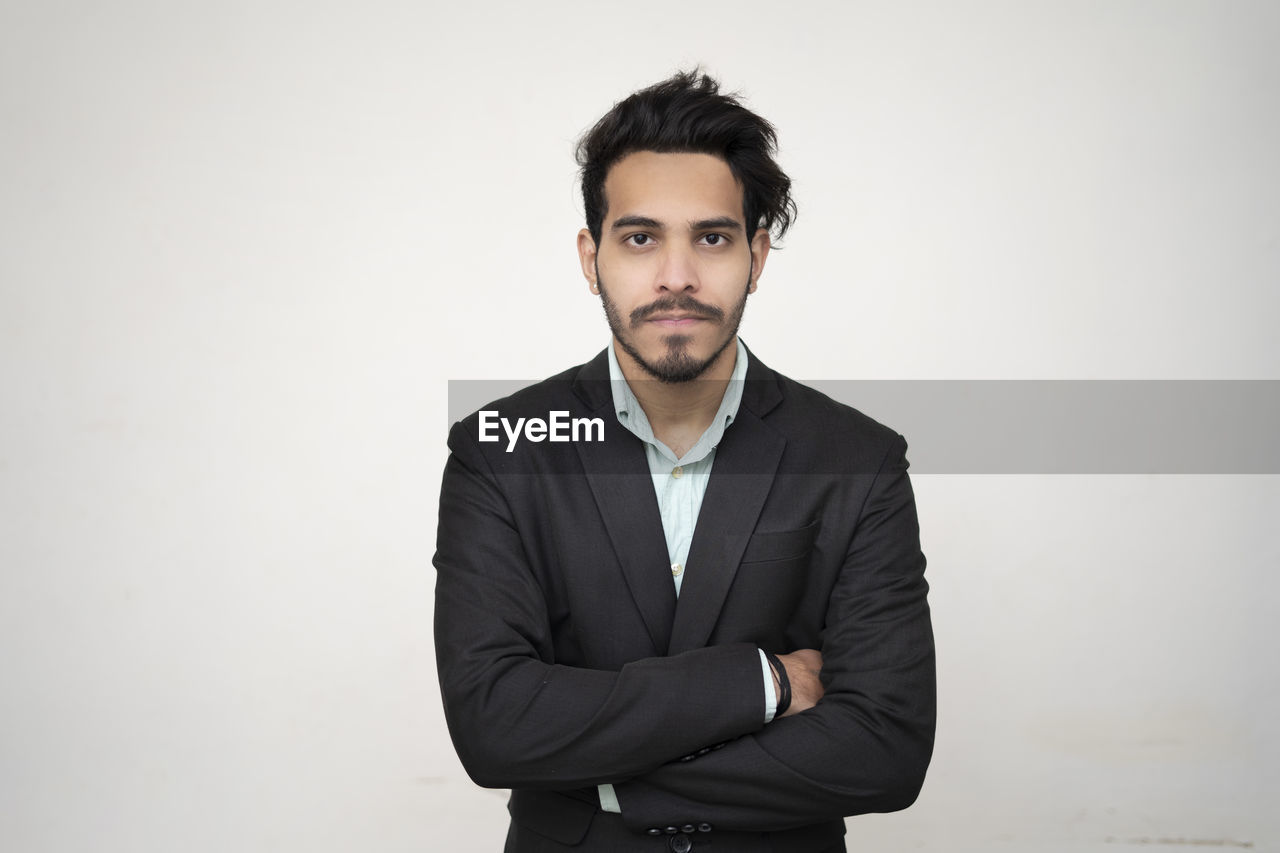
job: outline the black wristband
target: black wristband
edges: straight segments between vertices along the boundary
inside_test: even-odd
[[[782,716],[791,704],[791,686],[784,666],[776,655],[762,649],[765,656],[778,680],[779,688],[774,719]]]

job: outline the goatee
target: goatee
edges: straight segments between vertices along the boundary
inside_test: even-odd
[[[624,351],[634,359],[648,375],[664,383],[682,383],[692,381],[702,376],[735,339],[740,325],[750,287],[749,279],[739,301],[728,314],[720,308],[702,303],[687,294],[670,294],[631,312],[625,325],[618,307],[610,298],[605,284],[596,268],[596,281],[609,327]],[[646,322],[647,318],[659,312],[677,312],[697,317],[729,329],[714,352],[704,359],[695,359],[689,352],[692,336],[677,333],[664,337],[665,353],[656,362],[645,359],[632,342],[630,332]]]

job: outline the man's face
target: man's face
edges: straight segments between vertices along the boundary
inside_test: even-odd
[[[598,286],[611,330],[626,355],[650,375],[667,382],[691,381],[733,354],[728,346],[734,341],[748,293],[753,292],[770,246],[767,231],[760,229],[749,241],[744,225],[742,189],[723,160],[707,154],[640,152],[628,155],[610,169],[605,182],[606,209],[598,246],[584,228],[577,240],[584,274]]]

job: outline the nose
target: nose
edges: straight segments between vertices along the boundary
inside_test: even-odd
[[[697,290],[699,285],[696,256],[692,248],[668,244],[663,251],[655,282],[655,289],[676,293]]]

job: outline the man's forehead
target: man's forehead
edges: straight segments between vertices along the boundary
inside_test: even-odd
[[[642,217],[673,225],[730,217],[740,222],[742,216],[743,190],[724,160],[709,154],[681,152],[677,153],[641,151],[627,155],[612,166],[607,174],[604,189],[609,221],[624,217]]]

